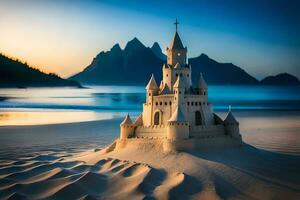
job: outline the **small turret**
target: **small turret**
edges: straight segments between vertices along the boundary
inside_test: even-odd
[[[150,79],[146,87],[146,90],[149,91],[158,91],[159,89],[156,82],[154,75],[155,74],[152,74]]]
[[[147,93],[146,98],[147,96],[146,101],[148,103],[152,103],[153,97],[153,96],[157,95],[159,91],[159,87],[157,85],[154,75],[152,74],[150,79],[146,87],[146,91]]]
[[[142,114],[140,114],[136,119],[134,123],[135,126],[142,126],[143,125],[143,121]]]
[[[229,135],[233,138],[238,140],[242,140],[239,129],[239,123],[234,116],[231,111],[231,107],[229,107],[229,111],[225,120],[224,119],[224,124],[225,130],[227,135]]]
[[[130,114],[127,114],[123,121],[122,121],[120,125],[132,125],[133,124],[131,119],[129,115]]]
[[[135,126],[132,122],[131,118],[130,117],[128,113],[125,118],[121,123],[120,126],[121,130],[120,137],[121,140],[125,140],[126,139],[134,136],[134,132]]]
[[[208,88],[206,83],[203,77],[202,73],[200,73],[200,77],[199,78],[197,87],[198,89],[198,93],[201,95],[207,95],[207,90]]]
[[[189,137],[189,122],[185,115],[182,111],[180,106],[177,106],[174,112],[171,117],[168,121],[167,128],[167,139],[172,140],[188,139]]]
[[[239,125],[239,123],[234,116],[231,111],[229,111],[225,120],[224,121],[225,124],[238,125]]]

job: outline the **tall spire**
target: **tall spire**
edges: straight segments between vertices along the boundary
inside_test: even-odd
[[[174,49],[181,50],[179,49],[184,49],[184,47],[180,38],[177,32],[178,31],[176,31],[169,47],[169,49],[173,50]]]

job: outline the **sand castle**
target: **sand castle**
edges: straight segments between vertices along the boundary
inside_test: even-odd
[[[146,87],[146,101],[143,105],[143,111],[139,117],[133,122],[128,114],[120,125],[120,137],[117,143],[117,147],[121,148],[125,148],[128,144],[137,142],[150,143],[159,146],[161,145],[164,151],[199,149],[217,147],[223,147],[240,145],[243,141],[239,132],[239,123],[235,118],[230,109],[224,121],[213,112],[212,104],[208,102],[208,87],[201,73],[197,85],[192,85],[192,70],[191,65],[187,63],[187,47],[184,47],[177,30],[178,21],[175,21],[176,31],[169,47],[167,47],[167,63],[162,66],[163,79],[158,87],[153,73]]]

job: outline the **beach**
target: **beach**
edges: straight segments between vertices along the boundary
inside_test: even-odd
[[[285,116],[281,113],[270,114],[268,118],[262,114],[256,114],[255,117],[245,113],[237,113],[241,126],[241,131],[245,144],[240,148],[206,152],[183,152],[166,154],[156,149],[150,149],[139,145],[124,149],[107,152],[103,150],[118,137],[120,118],[105,120],[59,124],[23,126],[6,126],[0,127],[1,140],[0,183],[0,199],[127,199],[259,199],[299,199],[300,191],[300,175],[299,171],[300,163],[300,140],[299,114]]]

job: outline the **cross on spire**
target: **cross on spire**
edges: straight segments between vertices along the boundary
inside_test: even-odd
[[[176,28],[176,32],[177,32],[179,21],[178,23],[177,17],[175,22],[176,23],[174,23]]]

